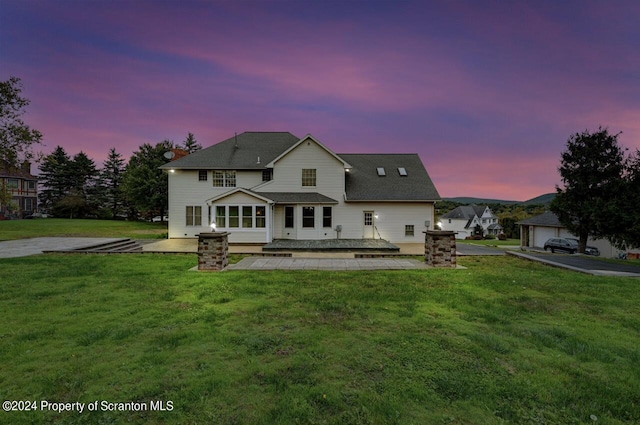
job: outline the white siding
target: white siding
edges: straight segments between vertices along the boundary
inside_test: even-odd
[[[465,227],[468,222],[468,219],[451,219],[443,218],[439,221],[442,223],[441,228],[443,230],[452,231],[456,232],[455,239],[465,239],[466,237],[471,235],[473,229],[466,229]],[[448,223],[450,219],[451,223]]]
[[[168,234],[169,238],[178,238],[193,237],[201,232],[210,231],[208,220],[208,208],[206,200],[233,190],[235,187],[212,187],[212,171],[208,171],[207,181],[198,181],[198,170],[175,170],[175,172],[169,172],[169,221]],[[261,182],[262,175],[260,171],[238,171],[236,176],[237,182],[237,187],[251,187]],[[186,206],[202,206],[203,226],[186,226]]]
[[[342,224],[342,232],[340,237],[344,239],[359,239],[364,237],[364,211],[374,211],[374,224],[377,230],[374,230],[375,238],[381,238],[394,243],[424,242],[424,236],[422,232],[426,231],[425,220],[430,222],[429,230],[433,230],[434,214],[433,203],[397,203],[347,203],[334,207],[334,227]],[[405,225],[414,225],[414,236],[405,236]]]
[[[343,199],[345,191],[344,185],[345,176],[344,165],[324,149],[311,140],[301,144],[275,163],[273,171],[273,180],[260,186],[256,191],[271,192],[318,192],[337,201]],[[301,169],[316,169],[316,187],[302,187]]]

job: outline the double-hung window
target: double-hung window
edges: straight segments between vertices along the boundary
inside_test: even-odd
[[[316,169],[302,169],[302,186],[305,187],[315,187],[316,185]]]
[[[186,206],[186,226],[202,226],[202,210],[201,206]]]
[[[302,207],[302,222],[303,228],[314,228],[315,226],[315,207],[311,206],[304,206],[306,207]]]
[[[405,225],[405,237],[411,237],[415,236],[415,229],[414,225]]]
[[[212,177],[213,187],[236,187],[236,171],[232,170],[213,170]]]
[[[215,222],[217,228],[235,228],[250,229],[257,228],[262,229],[266,228],[266,206],[260,205],[217,205],[215,208]]]
[[[327,206],[323,207],[323,227],[326,228],[331,228],[332,226],[332,207],[328,207]]]

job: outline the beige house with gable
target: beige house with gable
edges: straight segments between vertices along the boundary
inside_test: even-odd
[[[434,229],[434,203],[441,198],[417,154],[337,154],[311,135],[300,138],[287,132],[246,132],[161,166],[169,174],[169,238],[194,238],[198,233],[215,230],[229,232],[230,243],[268,243],[276,239],[316,240],[321,239],[384,239],[393,243],[424,243],[423,231]]]

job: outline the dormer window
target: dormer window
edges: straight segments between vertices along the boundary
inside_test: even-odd
[[[406,169],[403,167],[399,167],[398,170],[399,175],[402,176],[406,176],[408,175]]]
[[[378,166],[377,171],[378,176],[382,177],[386,176],[386,173],[384,168],[383,167],[379,167]]]

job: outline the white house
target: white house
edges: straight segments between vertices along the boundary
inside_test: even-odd
[[[192,238],[202,232],[211,231],[211,224],[218,231],[228,231],[230,243],[268,243],[275,239],[297,239],[306,240],[340,238],[345,239],[378,238],[397,243],[424,242],[422,231],[433,229],[435,202],[441,198],[417,154],[337,154],[310,135],[299,138],[287,132],[246,132],[161,166],[169,174],[169,238]]]
[[[452,231],[456,232],[456,239],[464,239],[469,236],[473,235],[475,229],[477,225],[481,226],[485,235],[492,235],[496,236],[504,231],[502,227],[498,222],[498,219],[492,212],[488,206],[483,206],[471,205],[469,206],[460,206],[445,214],[441,217],[438,224],[442,230]]]

